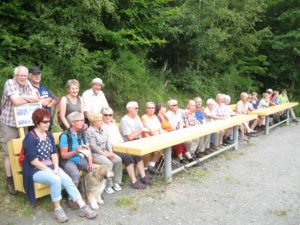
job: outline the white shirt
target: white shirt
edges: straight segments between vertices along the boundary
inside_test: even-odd
[[[107,100],[104,94],[101,90],[96,94],[94,93],[92,89],[88,89],[90,90],[86,90],[83,94],[82,97],[84,104],[84,112],[95,113],[101,113],[103,109],[109,107]]]
[[[183,128],[184,124],[183,120],[184,114],[185,111],[183,109],[179,109],[179,107],[176,112],[175,114],[174,112],[170,110],[166,113],[166,117],[168,118],[170,124],[173,129],[176,129],[178,124],[179,124],[179,128]]]

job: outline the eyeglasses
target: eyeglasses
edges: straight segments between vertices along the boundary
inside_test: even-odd
[[[155,107],[147,107],[147,109],[155,109]]]
[[[139,108],[140,107],[135,107],[134,109],[138,110]]]
[[[43,120],[45,121],[41,121],[41,123],[45,124],[49,124],[50,122],[50,120]]]
[[[84,122],[84,120],[82,119],[78,120],[73,120],[73,122]]]
[[[177,106],[177,104],[173,104],[175,105],[170,105],[173,106]]]
[[[102,114],[107,117],[112,117],[114,115],[112,114]]]

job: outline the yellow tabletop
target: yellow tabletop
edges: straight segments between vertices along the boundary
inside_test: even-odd
[[[163,149],[200,137],[222,130],[233,127],[257,118],[257,115],[239,115],[237,116],[231,117],[225,120],[221,120],[215,121],[202,125],[182,129],[164,133],[162,134],[141,139],[122,143],[118,145],[113,147],[113,151],[124,153],[143,156],[143,155]]]

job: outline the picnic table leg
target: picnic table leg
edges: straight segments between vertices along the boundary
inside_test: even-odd
[[[171,159],[172,161],[171,156],[171,147],[169,147],[165,149],[164,158],[165,158],[164,169],[164,178],[166,183],[168,183],[172,182],[172,172]]]
[[[269,133],[269,116],[266,116],[265,119],[265,134],[268,135]]]
[[[238,132],[239,126],[235,126],[233,129],[233,136],[234,146],[234,150],[238,150],[238,137],[239,133]]]
[[[290,110],[292,109],[288,109],[287,112],[287,119],[286,124],[289,125],[290,117]]]

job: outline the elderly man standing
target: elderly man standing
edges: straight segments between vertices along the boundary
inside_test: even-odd
[[[42,85],[40,85],[41,79],[41,71],[39,67],[35,66],[29,69],[29,79],[32,85],[38,92],[40,100],[40,102],[43,108],[50,112],[51,116],[53,115],[52,112],[52,107],[53,109],[56,105],[56,101],[54,97],[48,88]],[[53,124],[53,122],[52,118],[51,118],[49,131],[50,131]]]
[[[102,113],[102,109],[109,107],[107,100],[103,92],[101,89],[104,85],[102,79],[98,78],[94,78],[91,83],[91,88],[83,92],[82,98],[84,103],[84,110],[85,118],[87,119],[89,118],[91,114],[98,113]]]
[[[36,92],[28,80],[28,69],[24,66],[19,66],[14,69],[14,73],[13,78],[6,81],[3,92],[1,105],[0,126],[0,139],[1,145],[5,155],[5,161],[4,165],[7,178],[7,189],[10,194],[16,194],[15,190],[12,176],[11,167],[8,155],[7,142],[12,139],[19,137],[18,129],[16,126],[16,120],[15,122],[13,107],[29,103],[39,102],[39,99]]]

